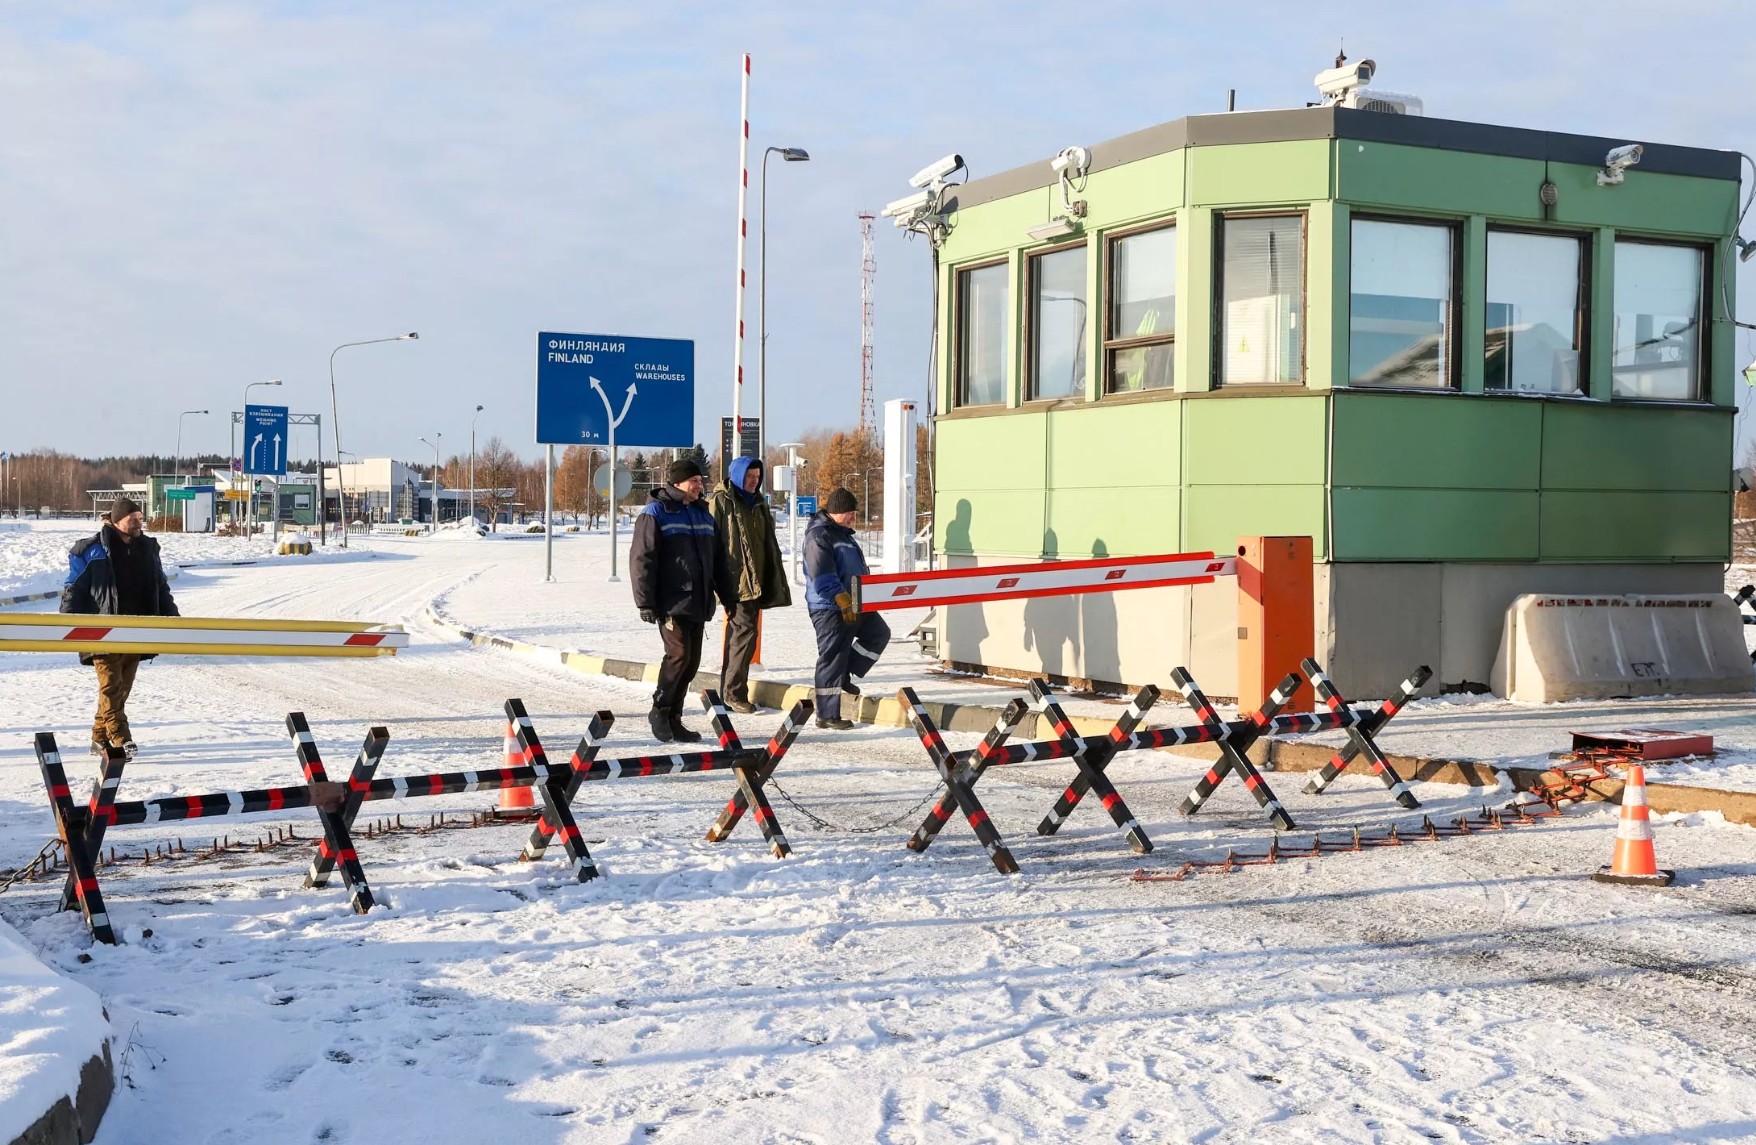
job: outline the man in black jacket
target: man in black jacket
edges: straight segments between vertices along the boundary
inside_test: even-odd
[[[681,724],[682,709],[691,682],[699,668],[705,623],[714,616],[716,598],[729,610],[736,606],[737,592],[713,518],[702,503],[703,473],[696,461],[685,457],[669,465],[666,484],[656,489],[635,525],[630,556],[634,599],[641,621],[659,624],[665,650],[648,724],[659,741],[700,741],[701,735]]]
[[[61,593],[61,613],[92,615],[179,615],[168,585],[156,540],[145,535],[141,507],[127,497],[117,497],[98,533],[75,544],[69,554],[70,571]],[[153,658],[151,654],[81,654],[80,661],[97,669],[100,698],[92,729],[92,753],[103,758],[108,745],[120,746],[130,760],[137,752],[124,708],[141,662]]]

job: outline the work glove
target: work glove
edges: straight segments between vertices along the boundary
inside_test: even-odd
[[[834,601],[841,610],[841,616],[845,623],[852,624],[856,622],[858,615],[853,606],[851,595],[845,592],[836,594]]]
[[[639,618],[642,622],[650,624],[657,624],[660,618],[652,609],[643,608],[638,611]]]

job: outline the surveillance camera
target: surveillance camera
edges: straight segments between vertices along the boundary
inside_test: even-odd
[[[1313,82],[1328,101],[1338,100],[1352,89],[1369,84],[1377,67],[1372,59],[1363,59],[1350,64],[1344,64],[1318,73],[1314,78]]]
[[[903,220],[928,207],[932,199],[932,191],[922,190],[915,194],[894,201],[886,205],[880,212],[882,217],[899,219],[898,225],[904,225]]]
[[[964,161],[960,154],[953,153],[921,169],[909,181],[911,186],[918,188],[925,188],[934,183],[942,181],[964,167]]]
[[[1088,149],[1082,146],[1074,146],[1063,149],[1051,162],[1051,169],[1058,174],[1070,171],[1075,178],[1085,173],[1090,163],[1090,154]]]
[[[1627,168],[1637,165],[1641,160],[1644,148],[1639,144],[1629,144],[1614,148],[1606,154],[1604,170],[1598,174],[1597,180],[1600,185],[1616,185],[1622,182]]]

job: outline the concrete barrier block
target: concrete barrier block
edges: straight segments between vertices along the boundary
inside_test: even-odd
[[[1744,644],[1739,610],[1728,596],[1710,593],[1679,595],[1592,595],[1526,594],[1517,597],[1506,612],[1501,642],[1490,682],[1496,694],[1512,700],[1538,702],[1677,694],[1749,693],[1756,683]]]

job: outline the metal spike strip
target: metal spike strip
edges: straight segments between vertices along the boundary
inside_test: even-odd
[[[994,726],[964,762],[959,752],[954,755],[954,766],[960,768],[971,786],[979,779],[1029,708],[1022,698],[1014,698],[1002,711]],[[910,849],[918,852],[926,850],[949,820],[956,806],[955,798],[948,791],[935,804],[907,844]]]
[[[1142,854],[1151,853],[1153,845],[1103,771],[1115,754],[1115,736],[1128,716],[1126,711],[1109,736],[1099,738],[1080,749],[1072,757],[1078,769],[1074,784],[1083,781],[1086,788],[1094,791],[1118,828],[1123,831],[1133,852]],[[1050,689],[1040,681],[1032,680],[1031,689],[1040,712],[1047,717],[1054,732],[1062,742],[1076,741],[1071,723]],[[1075,785],[1070,785],[1056,804],[1070,799],[1076,804],[1084,791],[1075,794]],[[1038,828],[1039,835],[1050,835],[1060,826],[1058,818],[1049,830],[1042,829],[1051,821],[1048,817]],[[1129,711],[1137,710],[1132,704]]]
[[[545,780],[532,785],[542,804],[541,822],[550,824],[561,838],[577,882],[584,882],[599,876],[599,870],[590,855],[571,809],[569,787],[574,775],[574,768],[559,769],[551,767],[533,724],[521,700],[515,698],[505,701],[504,711],[514,732],[519,759],[526,761],[534,772],[543,772]]]
[[[1256,741],[1271,730],[1278,712],[1296,693],[1301,681],[1297,673],[1289,673],[1275,688],[1261,706],[1248,720],[1232,726],[1224,737],[1216,740],[1222,756],[1202,777],[1180,806],[1180,811],[1187,816],[1196,813],[1228,773],[1235,771],[1275,825],[1282,830],[1296,830],[1291,817],[1249,759],[1247,753]],[[1217,729],[1227,727],[1186,670],[1180,666],[1173,671],[1173,681],[1201,720]]]
[[[1321,771],[1310,780],[1305,789],[1307,794],[1321,793],[1345,768],[1354,757],[1364,754],[1374,772],[1389,790],[1398,805],[1406,809],[1417,809],[1421,804],[1376,743],[1374,737],[1397,712],[1412,698],[1431,676],[1430,668],[1423,665],[1400,685],[1398,693],[1354,727],[1347,729],[1349,744],[1332,757]],[[1347,710],[1347,702],[1320,666],[1313,659],[1307,658],[1300,664],[1323,703],[1332,710]]]
[[[589,769],[614,722],[614,714],[608,711],[598,711],[591,718],[587,731],[578,744],[569,762],[569,771],[563,789],[570,808],[584,779],[584,773]],[[520,857],[520,861],[537,861],[542,857],[556,831],[547,819],[539,815]]]
[[[1138,692],[1108,735],[1074,756],[1080,770],[1037,828],[1039,836],[1054,835],[1088,792],[1095,789],[1116,822],[1128,835],[1131,847],[1138,853],[1150,853],[1152,844],[1132,818],[1104,774],[1104,770],[1120,751],[1130,746],[1132,733],[1157,701],[1160,692],[1155,685],[1147,685]]]
[[[125,751],[114,745],[107,745],[105,758],[95,781],[85,817],[85,842],[88,854],[101,864],[101,850],[105,831],[111,821],[115,799],[126,760]],[[77,890],[74,877],[70,872],[65,881],[56,911],[69,911],[77,908]]]
[[[943,781],[968,821],[979,842],[987,851],[997,870],[1003,874],[1018,873],[1018,865],[960,771],[936,727],[911,688],[904,687],[898,691],[898,697],[908,710],[914,726]]]
[[[95,857],[85,844],[83,816],[73,803],[55,739],[51,733],[36,733],[34,744],[52,811],[74,883],[77,901],[94,940],[113,946],[117,941],[98,885]]]
[[[385,726],[373,726],[369,730],[350,772],[348,787],[340,812],[342,822],[351,834],[358,813],[388,742],[389,732]],[[325,887],[336,862],[320,847],[314,857],[304,885],[309,888]]]
[[[348,828],[338,812],[318,811],[318,816],[325,837],[319,844],[319,859],[325,855],[340,866],[353,910],[358,914],[366,914],[375,903],[353,844]],[[329,782],[307,720],[302,712],[292,712],[286,718],[287,729],[294,742],[299,762],[309,784]],[[311,871],[316,871],[316,860]]]
[[[815,710],[814,700],[801,698],[784,717],[778,729],[759,754],[760,760],[755,764],[754,781],[758,790],[768,781]],[[751,805],[748,795],[741,785],[730,799],[717,820],[704,837],[707,842],[721,842],[729,836]]]

